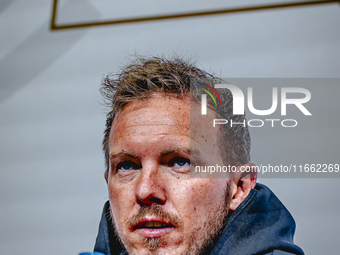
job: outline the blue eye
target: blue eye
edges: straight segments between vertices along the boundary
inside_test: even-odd
[[[172,159],[169,163],[170,166],[177,167],[186,167],[190,165],[190,160],[185,158],[177,157],[176,157]]]
[[[121,170],[122,171],[126,171],[140,169],[140,166],[132,161],[126,161],[122,162],[118,164],[116,170],[117,168],[117,171]]]

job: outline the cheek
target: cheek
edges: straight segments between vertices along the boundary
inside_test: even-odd
[[[192,221],[194,225],[196,222],[200,222],[204,220],[207,216],[211,214],[214,209],[221,205],[224,201],[225,192],[225,186],[222,185],[225,183],[220,180],[202,179],[191,179],[186,183],[182,183],[181,188],[174,189],[175,192],[174,197],[176,197],[177,203],[175,200],[175,204],[177,204],[176,208],[184,221]]]
[[[112,212],[114,215],[115,221],[120,225],[125,219],[129,217],[131,212],[132,212],[134,197],[133,192],[131,187],[129,188],[123,186],[113,182],[109,183],[108,187],[109,189],[109,198],[112,210]]]

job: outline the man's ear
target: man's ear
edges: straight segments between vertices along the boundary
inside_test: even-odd
[[[255,170],[255,165],[250,163],[237,167],[237,171],[231,180],[231,198],[229,206],[230,210],[234,211],[248,195],[253,188],[255,187],[256,183],[257,174]],[[254,172],[250,170],[254,169]]]
[[[105,178],[107,185],[108,183],[108,169],[104,174],[104,178]]]

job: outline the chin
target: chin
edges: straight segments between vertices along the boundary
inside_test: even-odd
[[[159,247],[154,249],[150,249],[145,247],[141,247],[140,249],[131,249],[133,250],[128,253],[131,255],[174,255],[187,254],[186,251],[188,250],[183,247],[172,247],[168,246],[170,247]]]

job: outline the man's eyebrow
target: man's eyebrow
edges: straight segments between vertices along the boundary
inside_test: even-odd
[[[166,150],[161,153],[163,155],[161,156],[166,156],[170,154],[175,153],[183,152],[190,155],[193,154],[198,154],[199,156],[200,152],[200,151],[193,149],[185,147],[179,147],[175,148],[171,148]]]
[[[116,151],[118,152],[114,152],[110,153],[110,158],[118,156],[125,156],[133,158],[137,158],[137,157],[133,152],[123,151]]]
[[[166,156],[170,154],[175,153],[183,152],[187,154],[200,154],[200,151],[193,149],[195,150],[185,147],[175,147],[177,148],[172,148],[165,150],[161,153],[162,156]],[[125,151],[116,151],[118,152],[113,152],[110,154],[110,158],[118,156],[125,156],[133,158],[137,158],[137,157],[133,152]]]

